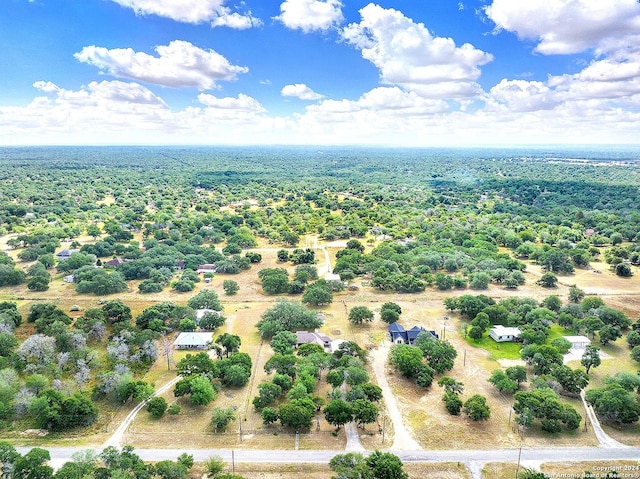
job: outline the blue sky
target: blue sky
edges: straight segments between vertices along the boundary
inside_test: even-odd
[[[0,11],[0,145],[63,144],[339,144],[399,146],[506,146],[535,144],[640,144],[640,3],[636,0],[396,0],[374,2],[343,0],[1,0]]]

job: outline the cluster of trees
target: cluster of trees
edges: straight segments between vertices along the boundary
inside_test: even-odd
[[[106,479],[116,477],[133,477],[141,479],[152,479],[158,477],[162,479],[186,479],[189,471],[194,465],[193,456],[184,453],[179,456],[176,461],[165,460],[152,464],[145,463],[134,451],[133,447],[125,446],[120,450],[112,446],[106,448],[100,453],[90,450],[74,454],[73,459],[65,463],[55,471],[49,464],[51,457],[48,450],[40,448],[33,448],[23,455],[18,452],[10,443],[4,441],[0,443],[0,467],[3,478],[10,479],[40,478],[71,479],[82,477],[90,477],[98,479]],[[222,479],[243,479],[238,476],[223,474],[219,470],[217,476],[211,475]]]
[[[295,301],[281,299],[276,302],[274,306],[265,311],[256,325],[262,337],[267,339],[271,338],[277,333],[281,331],[296,331],[301,330],[312,331],[322,325],[322,321],[315,312],[308,309],[300,303]]]
[[[26,279],[26,273],[20,268],[15,268],[15,263],[11,257],[4,252],[0,252],[0,286],[14,286],[23,283]]]
[[[236,351],[240,344],[239,337],[235,336],[233,343],[234,352],[226,351],[227,357],[215,361],[205,352],[200,352],[196,354],[188,354],[177,363],[177,371],[182,377],[174,386],[174,397],[189,396],[189,403],[193,406],[205,406],[214,400],[222,387],[241,387],[247,384],[251,375],[252,361],[248,354]],[[218,345],[226,344],[226,338],[221,336],[217,340]]]
[[[576,430],[580,425],[582,418],[572,406],[559,400],[557,394],[551,389],[546,387],[542,387],[529,391],[522,391],[516,392],[514,396],[515,401],[513,408],[516,414],[516,422],[524,427],[531,427],[534,423],[534,421],[538,421],[542,430],[551,433],[557,433],[561,431],[563,426],[568,430]]]
[[[453,346],[447,341],[435,339],[429,332],[421,332],[414,342],[413,346],[405,344],[394,345],[391,350],[390,359],[391,364],[405,377],[414,379],[417,385],[421,387],[428,388],[432,385],[434,374],[442,374],[452,369],[457,356],[457,352]]]
[[[527,380],[527,372],[525,366],[512,366],[503,371],[502,369],[497,369],[493,371],[488,381],[496,387],[496,389],[502,393],[512,394],[519,390],[521,386],[521,384]]]
[[[382,397],[382,392],[379,387],[368,382],[369,378],[364,366],[365,351],[354,342],[345,342],[332,354],[325,352],[322,346],[312,343],[301,345],[296,355],[292,354],[295,340],[286,341],[286,334],[278,333],[272,340],[271,344],[275,354],[265,363],[265,371],[273,375],[271,381],[261,383],[258,387],[259,393],[253,400],[254,407],[261,412],[264,424],[268,425],[279,420],[281,425],[298,430],[310,428],[316,413],[321,410],[327,422],[339,428],[348,422],[355,421],[362,427],[377,420],[379,410],[376,404]],[[324,371],[326,371],[325,380],[334,388],[329,394],[328,404],[323,398],[313,395]]]
[[[336,455],[329,461],[329,467],[335,474],[331,479],[408,479],[408,474],[404,471],[402,461],[392,453],[376,451],[365,457],[359,453],[349,453]]]
[[[604,387],[591,389],[586,392],[585,398],[588,403],[592,405],[600,418],[607,422],[616,424],[620,426],[637,422],[640,418],[640,403],[638,400],[638,393],[640,393],[640,375],[626,372],[619,372],[616,375],[606,378]]]
[[[380,309],[380,319],[389,325],[398,321],[402,312],[401,308],[398,304],[391,302],[385,302]],[[371,322],[374,318],[374,312],[365,306],[354,306],[349,312],[348,318],[351,324],[358,325],[364,322]]]
[[[265,268],[259,271],[258,276],[260,278],[263,291],[268,294],[273,295],[286,293],[291,294],[303,294],[301,301],[303,303],[318,306],[329,304],[333,301],[333,293],[344,290],[344,285],[341,281],[318,279],[318,273],[316,267],[309,264],[301,264],[296,267],[293,279],[289,281],[289,275],[286,269],[281,267],[273,268]]]

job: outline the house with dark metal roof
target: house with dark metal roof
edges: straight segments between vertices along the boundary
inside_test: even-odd
[[[420,333],[427,333],[432,335],[436,339],[440,338],[435,331],[430,331],[421,326],[415,326],[408,330],[406,330],[403,326],[396,322],[388,325],[388,332],[390,340],[395,344],[405,344],[412,345]]]

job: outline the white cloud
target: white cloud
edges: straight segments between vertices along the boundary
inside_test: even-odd
[[[640,5],[637,0],[493,0],[492,4],[485,8],[486,15],[495,23],[498,30],[505,30],[513,32],[520,38],[538,41],[535,51],[544,54],[569,54],[591,49],[602,52],[625,45],[637,45],[640,37]],[[630,44],[629,40],[634,37],[635,41]]]
[[[221,98],[208,94],[200,94],[198,97],[199,102],[210,108],[220,110],[228,110],[259,113],[266,112],[264,108],[259,102],[253,98],[243,94],[239,94],[237,98],[229,97]]]
[[[589,104],[592,109],[599,108],[603,115],[617,105],[625,105],[640,109],[640,53],[618,58],[607,58],[600,60],[595,60],[579,73],[550,76],[546,82],[504,79],[491,89],[487,109],[499,108],[514,112],[527,112],[555,109],[571,110],[579,105]]]
[[[291,84],[283,87],[281,91],[281,95],[287,97],[296,97],[302,100],[308,100],[313,101],[318,100],[324,98],[324,96],[320,94],[315,92],[309,87],[305,84]]]
[[[314,31],[323,31],[337,25],[343,20],[342,10],[342,4],[340,0],[285,0],[280,7],[281,14],[273,19],[280,20],[287,28],[294,29],[299,29],[306,33]]]
[[[66,90],[50,82],[40,81],[33,86],[46,94],[37,97],[26,107],[0,107],[0,144],[182,144],[186,143],[215,144],[241,144],[255,141],[267,143],[284,141],[279,132],[288,124],[285,119],[266,116],[264,107],[255,99],[243,94],[233,97],[220,98],[203,93],[198,96],[198,105],[173,112],[163,100],[142,85],[118,81],[93,82],[78,90]]]
[[[236,79],[238,74],[247,72],[249,68],[233,65],[225,58],[213,50],[203,50],[185,41],[175,40],[166,45],[156,47],[157,57],[141,52],[135,52],[132,48],[122,49],[110,49],[93,46],[84,47],[81,52],[74,55],[77,60],[96,66],[102,71],[117,77],[128,78],[169,87],[195,87],[202,90],[214,88],[219,80],[231,81]]]
[[[214,17],[211,22],[211,27],[218,27],[225,26],[233,29],[242,30],[262,25],[262,21],[252,16],[250,12],[246,15],[243,15],[237,12],[232,12],[227,8],[223,8],[220,14]]]
[[[381,79],[384,83],[400,85],[418,91],[423,95],[434,98],[474,96],[481,91],[475,82],[480,75],[479,67],[491,61],[493,57],[467,43],[457,47],[451,38],[433,37],[423,23],[416,23],[395,9],[385,9],[377,5],[370,4],[360,10],[361,22],[351,24],[344,28],[343,35],[346,40],[360,50],[363,57],[379,68]]]
[[[493,87],[490,91],[491,98],[502,106],[513,112],[525,112],[547,110],[553,109],[559,102],[554,92],[546,84],[536,81],[514,80],[509,80],[503,79],[499,84]]]
[[[124,7],[131,8],[138,15],[155,15],[172,19],[181,22],[195,24],[203,23],[209,21],[215,26],[226,26],[232,28],[244,29],[261,24],[259,20],[252,17],[251,13],[243,14],[236,12],[232,12],[230,8],[225,7],[226,0],[111,0]]]

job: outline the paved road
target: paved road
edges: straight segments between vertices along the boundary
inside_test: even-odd
[[[186,452],[193,455],[196,461],[203,461],[216,454],[229,463],[232,459],[236,462],[253,463],[315,463],[326,464],[335,455],[344,454],[344,450],[331,451],[323,450],[274,450],[210,449],[135,449],[135,453],[146,461],[158,461],[166,459],[176,459],[181,453]],[[559,448],[534,449],[522,448],[520,461],[547,462],[583,461],[602,461],[605,466],[607,461],[624,460],[640,460],[640,448]],[[483,464],[490,462],[517,462],[520,449],[498,449],[496,450],[432,450],[410,451],[392,451],[404,462],[455,462]],[[60,463],[71,460],[72,455],[83,449],[71,447],[54,447],[49,449],[53,462]],[[18,447],[18,451],[24,455],[30,448]]]

